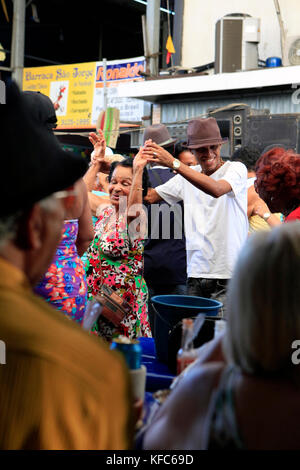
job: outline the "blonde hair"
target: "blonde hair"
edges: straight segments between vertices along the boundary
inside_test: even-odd
[[[266,375],[271,374],[297,372],[291,361],[292,350],[291,346],[293,341],[300,338],[300,222],[293,222],[277,227],[269,232],[258,232],[250,237],[241,254],[228,290],[228,327],[224,342],[225,353],[234,364],[239,366],[245,373]]]

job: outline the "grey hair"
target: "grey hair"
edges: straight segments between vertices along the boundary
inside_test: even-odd
[[[244,247],[238,262],[232,279],[229,284],[227,309],[228,317],[228,326],[224,341],[224,350],[228,359],[247,373],[266,375],[278,374],[299,375],[299,371],[292,363],[291,359],[292,351],[291,346],[293,341],[300,338],[300,221],[281,225],[269,232],[259,232],[251,236]]]
[[[25,213],[25,211],[19,211],[14,214],[0,217],[0,249],[2,249],[5,244],[16,237],[17,232],[19,224],[21,220]],[[55,208],[56,202],[56,198],[52,195],[45,198],[38,202],[42,209],[46,211],[50,211]]]

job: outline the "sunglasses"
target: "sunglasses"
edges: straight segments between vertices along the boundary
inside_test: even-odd
[[[78,195],[77,191],[72,187],[68,188],[68,189],[60,191],[53,193],[53,196],[57,199],[61,199],[65,209],[71,209],[75,201],[75,199]]]
[[[205,155],[207,154],[209,150],[214,151],[216,151],[219,146],[220,145],[210,145],[212,146],[203,147],[196,149],[194,149],[193,153],[196,154],[201,155]]]

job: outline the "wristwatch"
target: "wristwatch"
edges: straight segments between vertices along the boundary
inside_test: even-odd
[[[271,215],[271,213],[269,212],[267,212],[263,214],[263,218],[267,223],[267,221]]]
[[[174,170],[178,170],[180,166],[181,163],[178,159],[174,158],[173,163],[173,168]]]

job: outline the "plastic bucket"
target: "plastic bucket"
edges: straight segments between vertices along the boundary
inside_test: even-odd
[[[178,295],[161,295],[150,298],[156,314],[155,319],[155,328],[154,335],[157,359],[162,362],[168,363],[168,339],[170,331],[174,328],[176,324],[184,318],[192,317],[196,317],[199,313],[203,314],[207,317],[217,317],[220,309],[223,305],[222,303],[216,300],[196,296]]]
[[[282,62],[281,58],[277,57],[268,57],[266,61],[266,67],[278,67],[282,66]]]

